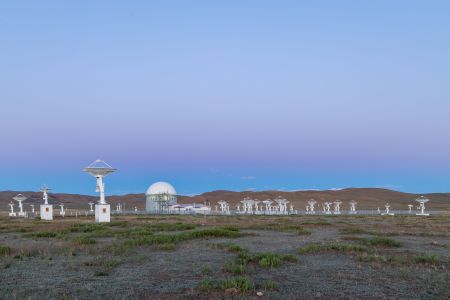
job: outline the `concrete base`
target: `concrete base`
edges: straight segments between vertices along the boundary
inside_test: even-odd
[[[43,204],[45,205],[40,205],[40,216],[42,220],[53,220],[53,205],[47,205]]]
[[[9,215],[11,217],[15,217],[18,215],[15,213],[10,212]]]
[[[96,204],[95,207],[95,221],[98,223],[106,223],[110,222],[110,205],[108,204]]]
[[[20,217],[26,217],[26,212],[19,212],[18,215]]]
[[[417,213],[416,216],[429,216],[429,214],[427,213]]]
[[[390,216],[394,216],[394,213],[381,213],[382,216],[389,215]]]

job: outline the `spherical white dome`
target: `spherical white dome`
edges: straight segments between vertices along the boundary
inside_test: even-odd
[[[177,195],[176,191],[172,185],[166,182],[157,182],[153,184],[147,189],[146,195],[169,194],[170,195]]]

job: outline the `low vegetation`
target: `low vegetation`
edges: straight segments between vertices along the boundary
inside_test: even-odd
[[[307,235],[311,234],[311,232],[300,225],[288,223],[274,223],[272,224],[264,224],[256,225],[248,227],[249,229],[260,230],[276,231],[283,232],[292,232],[301,235]]]
[[[352,252],[363,252],[367,251],[367,247],[363,245],[359,244],[355,244],[336,242],[331,242],[327,243],[312,243],[298,249],[299,254],[316,253],[326,251]]]
[[[197,287],[197,290],[204,293],[221,290],[222,291],[240,293],[246,293],[250,292],[254,290],[255,286],[253,282],[250,278],[243,276],[235,276],[237,277],[232,277],[222,280],[214,280],[210,278],[206,278],[202,279]]]
[[[11,252],[11,248],[5,245],[0,245],[0,256],[9,255]]]

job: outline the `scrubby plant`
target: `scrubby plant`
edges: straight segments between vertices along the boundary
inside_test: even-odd
[[[89,245],[97,243],[95,242],[97,241],[93,238],[88,236],[78,236],[74,238],[73,241],[75,244],[84,245]]]
[[[268,280],[264,281],[261,285],[262,288],[266,290],[270,290],[277,289],[278,286],[277,283],[272,280]]]
[[[217,288],[217,284],[210,278],[205,278],[203,279],[202,279],[197,287],[197,289],[201,292],[210,292]]]
[[[288,262],[296,262],[298,261],[297,257],[296,257],[292,255],[282,255],[274,253],[261,253],[256,255],[256,257],[260,266],[266,268],[271,268],[281,266],[283,263]]]
[[[225,290],[228,289],[235,289],[239,292],[249,292],[253,290],[254,289],[254,285],[252,281],[248,278],[243,276],[237,276],[239,277],[234,277],[223,281],[220,285],[220,288]]]
[[[324,251],[328,251],[353,252],[363,252],[367,251],[367,247],[361,244],[354,244],[334,242],[329,242],[331,243],[321,244],[309,244],[299,249],[298,250],[299,253],[303,254],[310,253],[314,253]]]
[[[107,223],[106,226],[113,227],[128,227],[128,225],[129,225],[127,221],[112,221],[114,222]]]
[[[146,226],[150,229],[154,231],[176,231],[191,230],[196,228],[198,226],[195,224],[189,224],[183,223],[177,222],[179,223],[157,223]]]
[[[423,264],[437,264],[439,263],[439,259],[438,256],[434,255],[422,254],[420,254],[413,257],[413,261],[416,263]]]
[[[30,237],[41,238],[53,238],[57,236],[57,233],[55,232],[45,231],[41,231],[43,232],[36,232],[29,234]]]
[[[174,243],[163,243],[165,244],[161,244],[157,245],[157,249],[167,251],[172,251],[176,249],[176,244]]]
[[[377,254],[361,254],[363,255],[358,255],[357,260],[361,262],[387,262],[387,258],[384,256]]]
[[[209,266],[202,266],[200,271],[201,271],[202,274],[207,275],[208,275],[212,273],[212,268]]]
[[[240,275],[244,273],[245,269],[244,270],[244,265],[242,264],[231,262],[229,262],[229,261],[225,263],[224,269],[225,271],[235,275]]]
[[[375,237],[368,240],[367,240],[366,244],[373,246],[396,247],[401,247],[402,245],[402,243],[393,239],[387,237],[381,236],[378,237]]]
[[[102,224],[74,224],[69,227],[69,231],[72,232],[82,232],[86,233],[95,231],[104,230],[106,229],[106,226]]]
[[[358,227],[356,227],[352,226],[354,227],[347,227],[340,230],[342,234],[363,234],[367,232],[363,229]]]
[[[0,245],[0,256],[9,255],[11,252],[11,248],[5,245]]]

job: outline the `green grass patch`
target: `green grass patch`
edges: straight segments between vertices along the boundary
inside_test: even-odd
[[[261,230],[273,231],[286,232],[294,232],[301,235],[307,235],[311,234],[311,232],[305,229],[303,226],[295,224],[274,223],[270,224],[266,224],[256,225],[248,227],[248,229]]]
[[[179,223],[159,223],[153,224],[146,226],[150,229],[154,231],[179,231],[192,230],[196,228],[198,226],[195,224],[191,224],[183,223],[177,222]]]
[[[367,247],[365,245],[357,244],[342,243],[334,242],[329,242],[331,243],[321,244],[309,244],[297,250],[301,254],[312,253],[316,253],[326,251],[352,252],[365,252],[367,251]]]
[[[401,247],[402,245],[402,243],[393,239],[387,237],[379,236],[380,237],[375,237],[368,240],[367,239],[367,244],[373,246],[393,247]]]
[[[138,236],[132,238],[124,242],[127,246],[132,247],[148,245],[175,244],[184,241],[205,238],[217,238],[221,237],[234,238],[242,236],[242,235],[238,230],[219,227],[215,228],[193,231],[176,233],[172,234],[158,234]]]
[[[11,248],[5,245],[0,245],[0,256],[2,256],[9,255],[11,252]]]
[[[28,236],[36,238],[53,238],[57,237],[58,234],[55,232],[45,231],[41,231],[43,232],[37,232],[31,233],[26,236]]]
[[[129,223],[126,221],[112,221],[114,222],[107,223],[106,226],[113,227],[128,227]]]
[[[90,232],[99,231],[107,229],[107,228],[105,225],[101,224],[74,224],[69,227],[69,231],[72,232],[81,232],[86,233]]]
[[[242,252],[247,250],[236,244],[228,243],[219,243],[217,244],[210,244],[209,246],[214,249],[220,249],[225,250],[236,253]]]
[[[347,227],[340,230],[340,232],[344,234],[363,234],[367,232],[363,229],[358,227]]]
[[[421,254],[414,256],[413,259],[414,262],[420,264],[427,264],[434,265],[439,263],[439,259],[438,256],[434,255],[422,254]]]
[[[207,293],[212,291],[216,289],[217,287],[217,283],[210,278],[205,278],[200,281],[198,286],[197,287],[197,288],[200,292]]]
[[[165,243],[163,244],[159,244],[156,246],[158,250],[168,251],[172,251],[176,250],[176,244],[174,243]]]
[[[325,221],[308,221],[300,223],[303,225],[311,225],[324,226],[328,226],[332,225],[332,223]]]
[[[236,289],[236,291],[241,292],[249,292],[253,290],[254,290],[254,284],[249,278],[242,276],[237,276],[239,277],[235,277],[224,280],[220,285],[220,288],[224,290],[231,289]]]
[[[96,240],[94,238],[87,236],[78,236],[74,238],[73,239],[73,243],[80,245],[91,245],[96,243]]]
[[[245,265],[250,263],[251,262],[255,259],[254,256],[247,251],[242,251],[238,253],[237,260],[238,263],[243,264]]]
[[[384,263],[388,261],[388,260],[385,256],[377,254],[363,254],[357,256],[357,260],[360,262],[377,262]]]
[[[272,280],[268,280],[264,281],[261,285],[261,289],[262,288],[266,290],[272,290],[277,289],[278,286],[277,283]]]
[[[232,262],[226,262],[224,268],[225,271],[230,273],[234,275],[239,275],[244,274],[245,269],[243,264],[236,263]]]
[[[287,262],[297,262],[298,260],[295,256],[291,255],[282,255],[274,253],[260,253],[256,255],[258,262],[258,264],[262,267],[267,268],[271,268],[278,267]]]
[[[209,275],[212,274],[213,271],[211,267],[209,266],[202,266],[200,272],[201,270],[201,273],[205,275]]]

